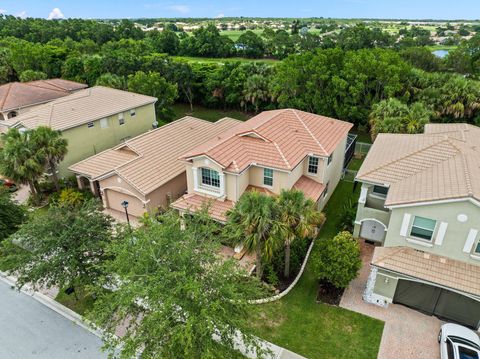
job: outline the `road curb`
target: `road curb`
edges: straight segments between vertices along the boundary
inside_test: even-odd
[[[19,291],[30,296],[40,303],[64,317],[79,326],[100,338],[103,338],[103,332],[95,327],[88,321],[84,319],[81,315],[66,307],[60,303],[40,292],[34,290],[29,286],[23,286]],[[7,284],[13,288],[16,288],[16,279],[4,272],[0,271],[0,280]]]

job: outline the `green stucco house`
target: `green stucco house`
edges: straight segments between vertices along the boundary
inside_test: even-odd
[[[423,134],[379,134],[357,175],[356,179],[362,186],[355,223],[354,235],[376,244],[364,297],[366,301],[386,306],[390,303],[400,303],[447,320],[478,328],[480,321],[480,127],[464,124],[427,124]]]
[[[156,98],[135,93],[99,86],[80,90],[74,93],[47,103],[5,121],[0,121],[0,130],[4,131],[11,127],[31,129],[41,126],[47,126],[62,132],[62,136],[68,140],[68,153],[59,166],[59,175],[63,177],[72,174],[68,169],[69,166],[145,132],[156,126],[155,106]]]

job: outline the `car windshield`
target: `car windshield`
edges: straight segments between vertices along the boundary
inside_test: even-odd
[[[478,351],[459,345],[458,348],[458,358],[461,359],[479,359],[479,355]]]

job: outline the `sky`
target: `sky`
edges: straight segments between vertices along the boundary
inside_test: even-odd
[[[480,0],[327,0],[222,0],[177,0],[171,1],[133,0],[0,0],[0,13],[16,15],[21,17],[62,18],[135,18],[180,17],[206,17],[213,18],[246,16],[247,17],[321,17],[344,18],[447,19],[480,19]]]

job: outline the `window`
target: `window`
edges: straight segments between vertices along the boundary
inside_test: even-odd
[[[100,126],[103,130],[103,128],[108,128],[108,119],[106,118],[104,118],[100,120]]]
[[[479,241],[476,246],[475,249],[475,254],[480,254],[480,241]]]
[[[133,117],[136,115],[136,109],[131,109],[130,112],[130,116]]]
[[[264,168],[264,177],[263,181],[264,185],[268,186],[272,186],[273,184],[273,170],[268,168]]]
[[[388,187],[378,186],[379,185],[374,185],[373,188],[373,193],[380,196],[385,197],[388,193]]]
[[[119,125],[124,125],[125,122],[124,115],[123,113],[119,113],[118,116]]]
[[[333,158],[333,154],[331,154],[328,158],[327,162],[327,166],[331,163]]]
[[[317,174],[318,172],[318,167],[319,159],[316,157],[309,156],[308,169],[308,173],[313,174]]]
[[[218,187],[219,189],[220,185],[220,178],[218,172],[214,170],[206,168],[201,168],[202,184],[209,186]]]
[[[12,118],[17,117],[18,113],[16,111],[12,111],[8,113],[7,116],[8,119]]]
[[[88,122],[87,125],[88,128],[93,128],[94,126],[94,122]]]
[[[323,193],[323,197],[325,198],[327,196],[329,187],[329,182],[327,182]]]
[[[414,219],[411,230],[410,235],[419,238],[424,239],[429,241],[432,239],[436,225],[436,221],[431,219],[417,216],[415,216]]]

